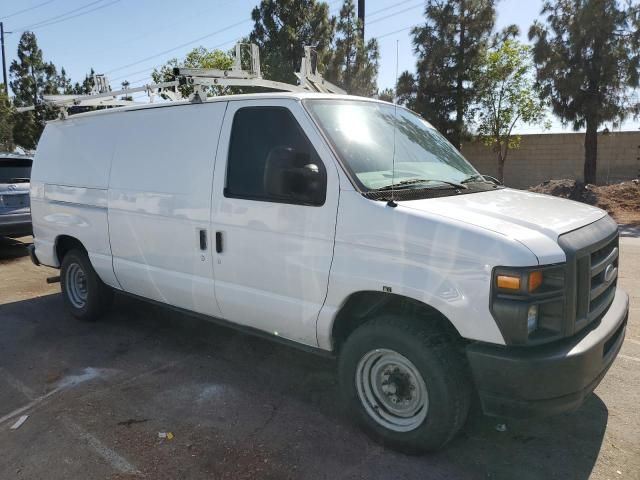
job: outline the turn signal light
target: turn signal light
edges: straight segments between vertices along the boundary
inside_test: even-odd
[[[516,290],[520,290],[520,284],[521,280],[519,276],[499,275],[497,277],[497,287],[503,289]]]
[[[543,275],[541,271],[534,271],[529,274],[529,279],[528,286],[529,292],[533,292],[541,286],[543,282]]]

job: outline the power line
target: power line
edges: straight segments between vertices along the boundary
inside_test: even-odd
[[[40,7],[51,3],[56,0],[48,0],[46,1],[38,4],[28,8],[21,10],[17,11],[13,13],[0,18],[2,20],[16,16],[22,14]]]
[[[411,7],[409,7],[403,10],[389,14],[381,18],[376,19],[368,22],[369,26],[370,25],[377,22],[386,20],[391,17],[401,14],[419,7],[422,6],[422,2],[420,5],[415,5]]]
[[[150,56],[123,66],[110,70],[104,73],[110,73],[128,68],[132,66],[137,65],[144,62],[149,60],[172,52],[188,46],[210,37],[231,29],[235,27],[239,26],[250,21],[251,20],[245,20],[238,22],[195,39],[159,53]]]
[[[150,71],[163,66],[165,64],[163,63],[150,67],[134,72],[112,78],[110,81],[116,81],[125,79],[131,76],[141,74],[147,72],[151,73]],[[210,49],[216,49],[228,44],[234,43],[234,44],[241,40],[244,37],[240,37],[233,40],[227,41],[210,47]],[[134,83],[141,82],[150,77],[148,75],[130,83]]]
[[[410,2],[414,0],[404,0],[399,2],[398,2],[390,6],[384,7],[377,10],[371,12],[367,14],[367,18],[368,18],[382,12]],[[424,4],[421,0],[420,5]]]
[[[164,31],[171,27],[176,25],[181,24],[194,18],[202,17],[206,13],[210,12],[214,10],[218,10],[223,7],[232,3],[237,0],[229,0],[221,4],[217,4],[213,7],[202,10],[199,10],[194,14],[189,15],[157,27],[144,33],[137,35],[134,37],[130,38],[125,42],[117,46],[130,45],[131,41],[132,42],[141,38],[149,37],[148,36],[160,31]]]
[[[89,7],[102,2],[105,0],[96,0],[77,8],[50,18],[25,26],[21,27],[15,30],[26,30],[37,27],[44,24],[57,20],[68,15],[72,14]]]
[[[121,70],[137,65],[151,59],[161,56],[197,42],[214,35],[230,29],[245,23],[251,22],[253,20],[245,20],[198,38],[194,40],[175,47],[124,66],[109,70],[106,74],[112,73]],[[391,5],[381,8],[370,13],[367,17],[392,9],[414,0],[402,0]],[[113,78],[113,81],[124,79],[130,76],[141,74],[162,66],[162,64],[136,71],[125,75],[121,75]],[[421,0],[420,4],[415,5],[382,18],[370,21],[369,24],[378,22],[392,16],[397,15],[421,6],[423,2]],[[210,48],[214,49],[235,41],[227,41]],[[343,0],[334,0],[327,5],[331,6]],[[384,36],[390,35],[398,32],[392,32]],[[408,27],[403,30],[405,30],[412,27]]]
[[[413,28],[418,25],[411,25],[397,30],[373,37],[377,40],[384,38],[388,36],[402,32]]]
[[[63,18],[59,20],[43,24],[32,28],[33,30],[38,29],[46,27],[60,23],[81,16],[91,13],[95,11],[103,9],[121,1],[122,0],[114,0],[108,3],[80,13]]]

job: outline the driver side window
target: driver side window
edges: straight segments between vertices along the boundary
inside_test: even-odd
[[[326,197],[326,170],[318,155],[289,110],[282,107],[246,107],[238,110],[234,116],[227,165],[225,197],[314,206],[323,205]]]

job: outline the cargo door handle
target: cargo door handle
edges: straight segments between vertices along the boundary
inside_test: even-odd
[[[200,250],[205,251],[207,250],[207,231],[204,229],[199,229],[199,242]]]
[[[216,239],[216,251],[217,253],[221,253],[223,251],[223,247],[222,232],[218,231],[217,231],[215,235]]]

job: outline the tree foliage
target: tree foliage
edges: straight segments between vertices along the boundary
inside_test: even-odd
[[[233,58],[228,54],[220,50],[214,49],[210,50],[202,46],[192,49],[182,60],[174,57],[159,69],[154,69],[152,75],[153,81],[157,83],[168,82],[176,80],[173,70],[175,67],[196,68],[205,68],[227,70],[231,68],[233,64]],[[193,93],[193,86],[189,85],[182,85],[178,87],[181,93],[185,98]],[[210,87],[206,90],[208,95],[219,95],[224,91],[224,87]]]
[[[504,181],[504,166],[510,149],[519,148],[521,136],[512,134],[514,127],[520,123],[528,124],[543,122],[546,110],[545,102],[541,99],[532,74],[531,48],[503,35],[491,50],[487,51],[476,82],[479,94],[478,108],[478,134],[486,145],[492,148],[496,154],[498,165],[498,180]]]
[[[14,118],[15,113],[9,100],[5,92],[5,88],[4,84],[0,84],[0,151],[11,152],[14,150],[15,146],[13,139],[13,134]]]
[[[544,23],[536,21],[529,31],[529,38],[534,41],[534,58],[537,68],[537,79],[542,88],[543,94],[549,98],[555,114],[565,123],[571,124],[575,130],[586,127],[585,146],[584,181],[588,183],[596,183],[597,157],[597,131],[602,122],[623,120],[636,108],[630,98],[630,90],[638,86],[640,59],[637,27],[632,25],[637,19],[637,8],[615,0],[556,0],[545,2],[541,13],[546,16]]]
[[[325,72],[325,77],[331,82],[341,87],[349,94],[371,97],[377,93],[377,87],[376,83],[379,64],[379,52],[377,40],[372,39],[365,43],[361,35],[362,23],[357,17],[355,5],[353,0],[345,0],[341,8],[336,28],[336,34],[333,45],[333,51]]]
[[[77,82],[73,85],[72,93],[76,95],[87,95],[91,93],[93,89],[95,83],[94,78],[95,72],[93,68],[91,68],[89,73],[86,74],[84,79],[81,83]]]
[[[384,101],[392,103],[395,99],[395,93],[393,89],[389,88],[386,88],[378,92],[378,99]]]
[[[10,68],[10,86],[14,93],[14,103],[15,107],[36,106],[36,110],[26,113],[16,115],[13,134],[15,143],[27,149],[34,149],[47,119],[56,118],[57,110],[46,106],[42,102],[44,94],[58,94],[58,79],[56,68],[53,64],[44,60],[42,51],[38,46],[35,35],[31,32],[24,32],[19,41],[17,53],[17,59],[12,62]]]
[[[257,44],[260,49],[263,76],[271,80],[295,84],[296,80],[294,73],[299,70],[301,59],[304,55],[304,46],[314,46],[318,54],[318,61],[320,65],[324,65],[329,57],[331,44],[335,28],[335,18],[329,18],[329,6],[325,3],[320,3],[316,0],[261,0],[260,4],[253,9],[252,16],[254,27],[249,37],[250,41]]]
[[[424,13],[426,20],[424,25],[416,27],[412,30],[414,50],[418,57],[416,75],[405,72],[398,78],[397,97],[404,103],[427,119],[458,148],[467,134],[464,122],[473,116],[472,106],[477,96],[477,89],[474,80],[482,63],[495,21],[495,0],[427,0]]]

